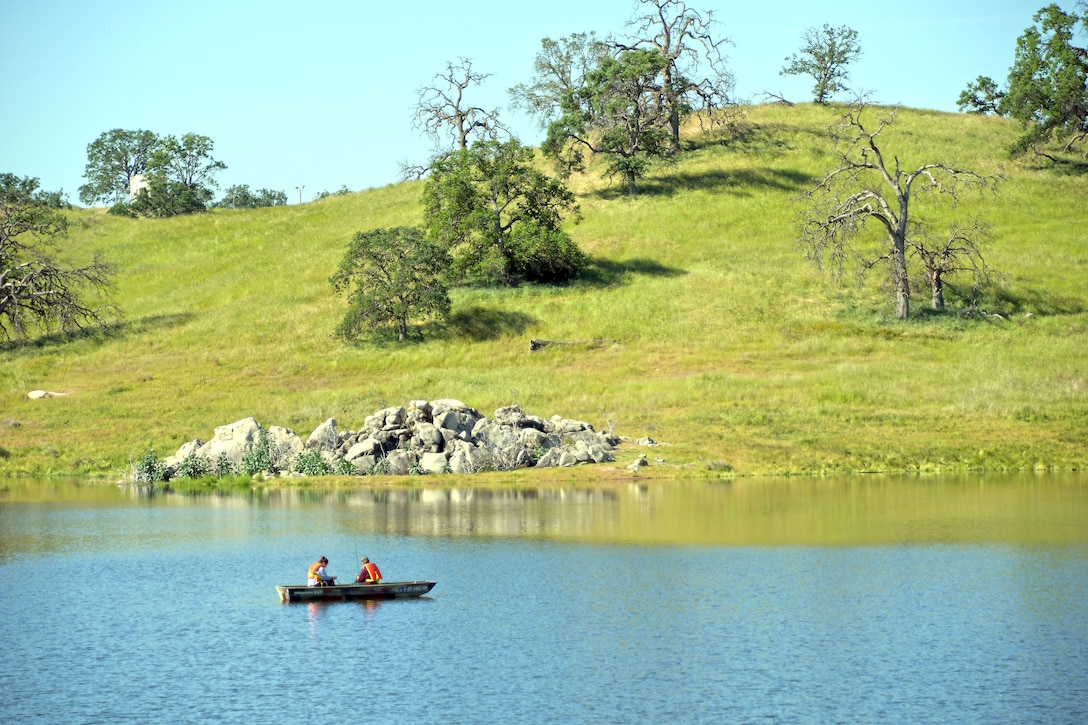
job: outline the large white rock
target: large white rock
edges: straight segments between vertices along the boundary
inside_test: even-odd
[[[358,442],[349,449],[344,457],[350,462],[354,462],[357,459],[363,456],[374,456],[380,453],[382,448],[380,443],[372,438],[368,437]]]
[[[335,418],[329,418],[312,432],[307,441],[306,447],[312,449],[325,452],[331,452],[336,450],[339,446],[340,442],[337,430],[337,422]]]
[[[416,457],[407,451],[398,449],[389,452],[386,456],[386,460],[388,467],[388,473],[391,475],[407,475],[411,467],[416,463]]]
[[[459,412],[476,412],[460,400],[452,399],[438,399],[430,402],[432,411],[436,413],[440,410],[453,410]]]
[[[225,453],[227,458],[235,468],[240,467],[244,455],[252,451],[257,444],[261,427],[254,418],[249,417],[227,425],[220,426],[215,428],[213,438],[199,448],[197,454],[205,457],[214,465],[218,462],[221,454]]]
[[[457,441],[453,450],[449,456],[449,465],[451,472],[461,474],[470,474],[479,472],[482,461],[483,455],[473,444],[462,441]]]
[[[33,400],[57,397],[62,397],[68,395],[68,393],[56,392],[41,390],[33,390],[28,393],[27,397]]]
[[[419,461],[420,468],[432,474],[440,474],[445,472],[448,464],[448,460],[445,453],[429,452],[421,455]]]
[[[267,430],[270,452],[273,464],[282,470],[288,470],[293,464],[298,455],[304,448],[303,440],[292,430],[284,427],[272,425]]]
[[[415,437],[418,439],[418,444],[423,451],[436,453],[441,451],[444,447],[445,440],[442,435],[439,429],[430,423],[421,422],[416,425]]]

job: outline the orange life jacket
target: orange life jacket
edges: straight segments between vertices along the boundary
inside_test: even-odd
[[[363,570],[361,574],[360,580],[364,582],[377,583],[381,581],[381,573],[378,567],[373,562],[368,562],[363,566]]]
[[[312,580],[319,579],[316,571],[324,565],[319,561],[314,563],[309,567],[308,572],[308,580]]]

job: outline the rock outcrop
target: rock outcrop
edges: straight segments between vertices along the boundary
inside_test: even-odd
[[[413,400],[406,406],[388,407],[365,417],[360,430],[339,429],[336,418],[327,419],[304,440],[291,429],[274,426],[265,428],[252,417],[217,427],[210,441],[191,440],[164,462],[171,477],[189,475],[191,471],[264,473],[294,475],[317,472],[357,474],[466,473],[532,467],[564,467],[615,460],[612,453],[621,440],[616,436],[595,431],[589,423],[555,416],[546,419],[524,413],[518,405],[499,408],[490,419],[457,399],[441,399],[432,401]]]

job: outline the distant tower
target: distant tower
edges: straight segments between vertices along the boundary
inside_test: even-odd
[[[145,176],[141,174],[136,174],[130,178],[129,187],[129,201],[132,202],[136,197],[141,189],[148,188],[149,184]]]

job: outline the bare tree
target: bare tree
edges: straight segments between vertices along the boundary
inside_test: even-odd
[[[681,118],[694,108],[705,112],[699,117],[713,125],[729,127],[732,121],[722,111],[734,105],[732,98],[734,78],[726,66],[723,48],[731,43],[727,37],[715,37],[713,11],[700,12],[688,7],[684,0],[637,0],[636,7],[645,6],[645,13],[632,19],[627,26],[633,30],[634,37],[625,42],[611,41],[612,46],[621,50],[655,49],[665,58],[666,64],[662,74],[661,105],[667,108],[669,128],[674,141],[678,143]],[[719,111],[717,118],[711,111]]]
[[[472,140],[493,140],[505,129],[498,119],[499,108],[488,110],[482,107],[470,105],[465,97],[467,90],[482,83],[491,75],[474,71],[470,59],[460,58],[458,63],[448,62],[446,70],[435,75],[431,85],[419,88],[413,126],[431,137],[440,152],[468,148]]]
[[[965,224],[954,223],[946,235],[931,238],[923,231],[908,237],[907,242],[911,254],[921,262],[931,294],[931,308],[936,311],[944,310],[945,306],[944,287],[945,279],[961,272],[972,276],[972,294],[976,296],[982,285],[990,279],[991,272],[982,253],[983,244],[989,237],[988,230],[977,219]]]
[[[886,158],[878,143],[881,133],[894,122],[894,113],[880,120],[871,132],[862,120],[865,105],[859,102],[846,112],[832,134],[839,146],[837,167],[824,177],[806,197],[811,203],[802,226],[800,244],[810,259],[819,265],[827,256],[840,275],[849,257],[858,260],[860,274],[875,266],[887,266],[894,294],[896,318],[903,320],[909,316],[910,291],[907,250],[914,249],[925,262],[926,256],[917,250],[926,248],[918,236],[920,228],[911,217],[912,203],[918,196],[933,193],[947,196],[953,207],[967,190],[995,189],[999,177],[982,175],[943,163],[926,163],[912,170],[903,169],[898,157]],[[882,233],[874,251],[865,246],[863,233],[868,222],[875,222]],[[961,259],[968,248],[952,243],[946,249]],[[937,279],[952,270],[943,262],[934,269],[944,269]],[[931,261],[939,259],[934,249]]]
[[[10,174],[0,174],[0,338],[23,337],[29,325],[34,324],[45,330],[58,327],[66,332],[104,326],[116,309],[111,305],[93,306],[85,301],[83,291],[89,288],[101,291],[112,287],[112,267],[96,256],[84,266],[69,266],[57,261],[51,243],[67,231],[67,218],[47,201],[52,196],[37,191],[38,180],[31,178],[20,179]]]

